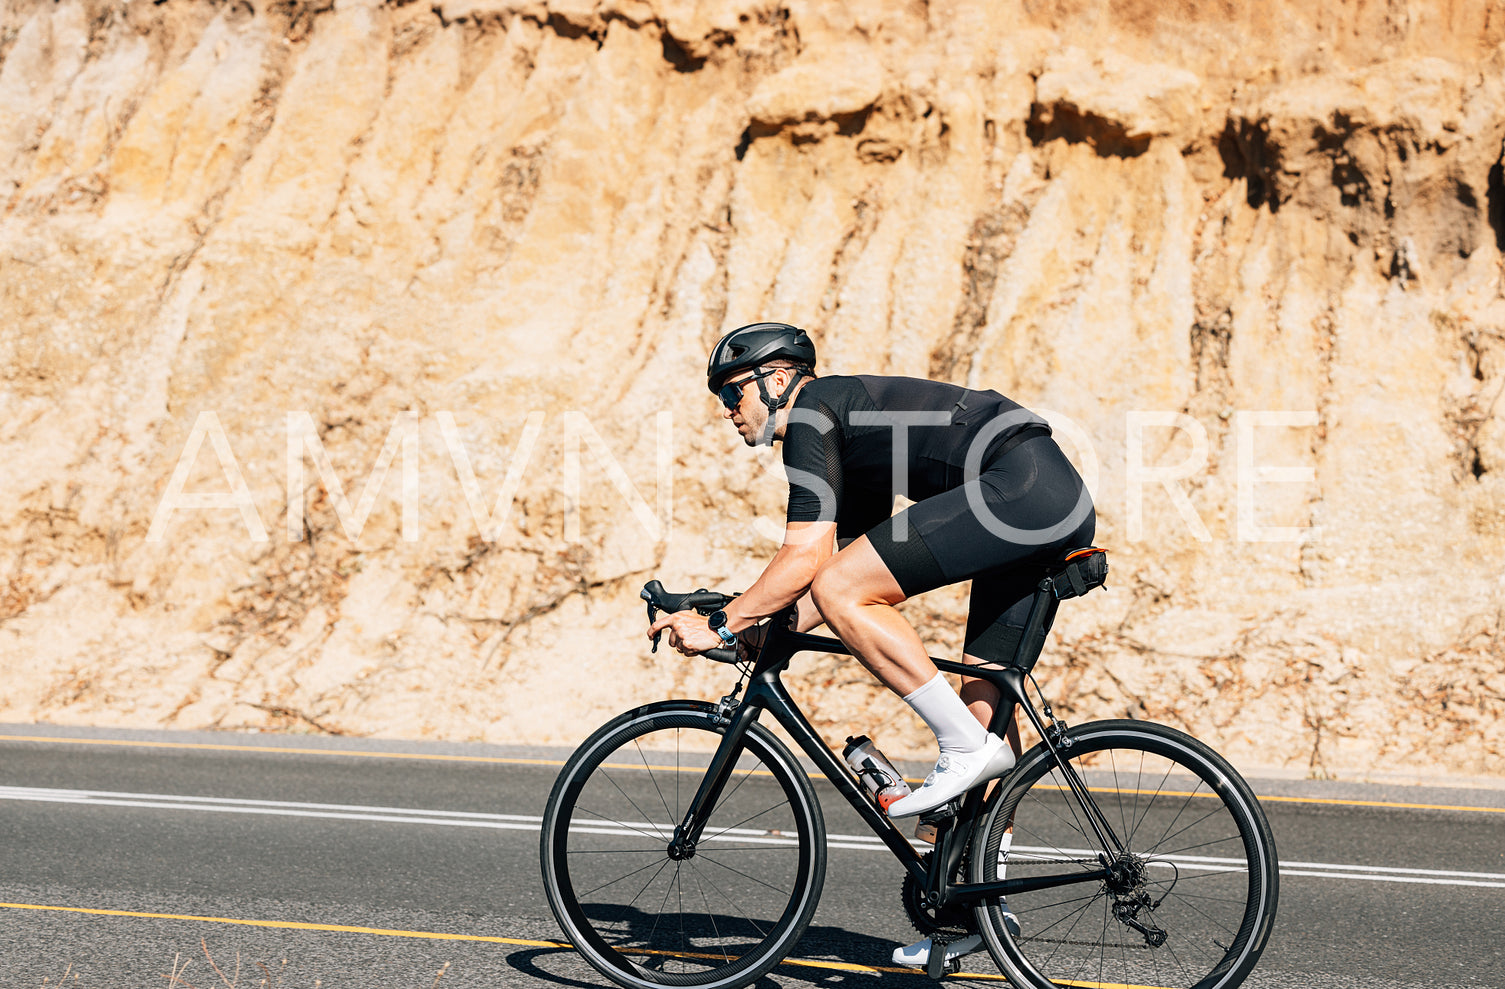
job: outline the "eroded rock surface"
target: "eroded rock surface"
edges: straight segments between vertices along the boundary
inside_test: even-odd
[[[638,586],[655,575],[671,587],[745,587],[775,548],[784,489],[770,455],[751,456],[719,419],[701,381],[707,347],[726,328],[759,318],[787,319],[815,332],[826,371],[918,374],[995,388],[1048,413],[1097,491],[1100,543],[1114,550],[1109,591],[1064,606],[1040,679],[1068,717],[1145,716],[1189,728],[1247,765],[1321,773],[1505,773],[1505,443],[1500,397],[1504,385],[1505,19],[1491,2],[1200,4],[543,0],[144,2],[14,0],[0,16],[0,541],[0,720],[300,730],[568,744],[618,709],[671,694],[720,695],[725,669],[645,651]],[[813,657],[791,675],[828,738],[867,730],[894,756],[925,755],[924,728],[852,662]],[[943,655],[959,650],[964,596],[952,589],[904,606]]]

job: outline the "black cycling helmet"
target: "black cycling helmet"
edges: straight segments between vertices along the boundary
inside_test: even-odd
[[[777,322],[759,322],[737,328],[721,338],[711,352],[707,370],[709,390],[715,394],[731,375],[742,370],[752,369],[777,359],[786,359],[813,372],[816,362],[816,351],[806,331],[789,324]]]

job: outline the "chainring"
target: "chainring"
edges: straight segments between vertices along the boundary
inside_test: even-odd
[[[914,929],[926,937],[940,937],[949,941],[955,941],[978,932],[971,908],[954,905],[937,910],[926,905],[924,891],[912,873],[906,872],[901,891],[901,898],[907,915]],[[927,853],[920,860],[928,865],[933,853]]]

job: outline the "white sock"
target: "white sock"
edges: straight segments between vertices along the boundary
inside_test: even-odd
[[[973,752],[982,748],[986,742],[987,732],[941,674],[937,673],[934,678],[903,698],[936,735],[941,752]]]

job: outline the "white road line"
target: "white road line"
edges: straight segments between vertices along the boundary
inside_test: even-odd
[[[373,806],[11,786],[0,786],[0,800],[64,803],[82,805],[251,814],[390,823],[537,831],[543,818],[536,816]],[[1421,884],[1505,888],[1505,874],[1448,870],[1289,861],[1281,864],[1281,877],[1294,876]],[[574,833],[647,837],[672,835],[673,826],[643,821],[599,822],[572,827]],[[796,844],[796,836],[756,829],[732,828],[705,839],[758,844]],[[828,834],[827,841],[830,849],[869,851],[887,850],[881,839],[868,835]],[[1188,856],[1155,856],[1153,864],[1174,864],[1183,868],[1212,869],[1220,865],[1242,865],[1239,859]],[[1085,849],[1048,849],[1019,845],[1012,850],[1016,856],[1037,860],[1088,855]],[[913,846],[926,851],[930,846],[913,840]]]

